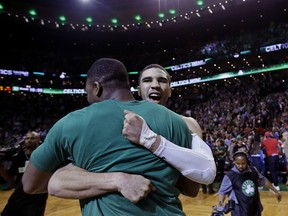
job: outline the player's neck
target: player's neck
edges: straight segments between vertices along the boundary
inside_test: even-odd
[[[118,90],[112,93],[110,99],[121,101],[134,101],[135,99],[133,95],[130,90],[123,89],[119,89],[121,90]]]

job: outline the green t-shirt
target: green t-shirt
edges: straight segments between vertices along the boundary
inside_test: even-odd
[[[160,216],[167,215],[184,215],[181,203],[178,198],[179,192],[175,185],[180,175],[180,172],[152,153],[143,147],[130,143],[122,134],[124,115],[123,109],[132,111],[142,116],[153,131],[180,146],[190,148],[191,142],[191,138],[189,130],[185,123],[180,116],[170,111],[166,107],[145,101],[139,101],[121,102],[113,100],[107,100],[107,101],[96,103],[82,109],[72,112],[58,121],[50,130],[43,144],[38,147],[31,156],[31,161],[35,167],[42,171],[48,172],[55,171],[58,167],[69,159],[77,166],[85,169],[91,172],[103,173],[110,172],[122,172],[141,175],[151,180],[152,184],[158,189],[152,193],[135,205],[119,193],[111,193],[88,199],[84,199],[80,201],[83,215],[91,216],[98,215],[110,216],[117,215],[137,215],[141,216],[154,215]]]

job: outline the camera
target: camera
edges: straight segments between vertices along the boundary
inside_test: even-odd
[[[13,156],[14,158],[16,154],[17,155],[20,149],[20,147],[18,146],[14,147],[2,148],[0,150],[0,161],[9,161],[13,160]]]
[[[225,203],[224,207],[222,206],[213,206],[214,213],[213,211],[211,216],[224,216],[224,214],[226,214],[232,211],[235,207],[235,201],[231,200],[230,199],[226,205]]]

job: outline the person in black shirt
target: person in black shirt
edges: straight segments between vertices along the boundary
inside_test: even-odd
[[[36,132],[32,131],[27,133],[24,141],[24,145],[20,148],[13,162],[12,166],[15,172],[15,166],[17,169],[17,174],[13,176],[11,182],[15,182],[16,186],[14,191],[9,198],[8,201],[1,214],[1,216],[13,216],[17,215],[26,216],[43,216],[45,211],[46,203],[48,197],[48,193],[38,194],[33,195],[25,193],[23,190],[23,187],[21,179],[26,168],[29,162],[30,156],[35,149],[40,145],[41,141],[40,135]]]

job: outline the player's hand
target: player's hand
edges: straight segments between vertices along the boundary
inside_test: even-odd
[[[155,191],[156,189],[152,184],[150,180],[140,175],[138,175],[128,174],[124,173],[121,178],[118,191],[126,198],[132,202],[135,203],[139,202],[141,200],[147,196],[151,191]]]
[[[126,110],[124,110],[125,117],[124,122],[122,133],[128,140],[136,144],[140,144],[140,137],[142,129],[142,124],[143,126],[144,119],[138,115],[130,111]]]

